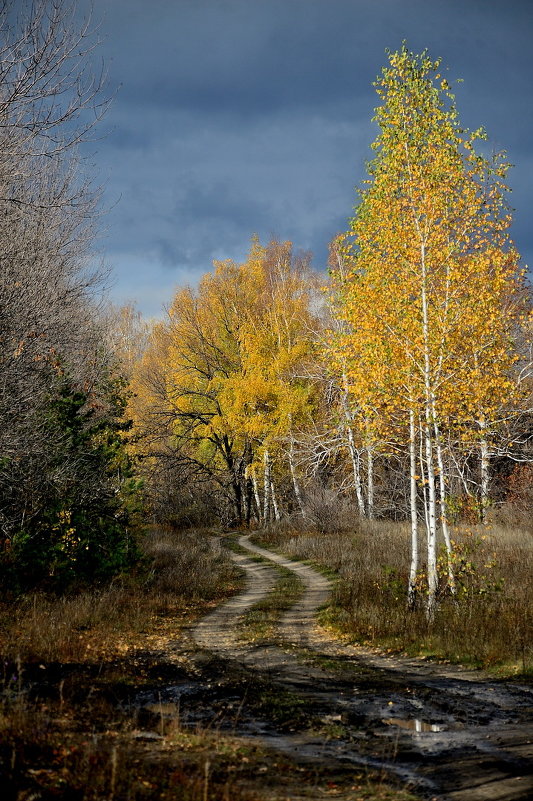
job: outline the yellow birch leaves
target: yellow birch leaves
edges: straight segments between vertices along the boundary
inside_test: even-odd
[[[508,237],[510,218],[505,199],[506,162],[502,156],[489,160],[475,152],[475,144],[484,134],[464,131],[459,124],[453,98],[439,72],[439,61],[432,62],[425,52],[417,57],[404,47],[389,57],[390,62],[375,85],[382,104],[375,113],[381,131],[373,146],[376,156],[369,166],[369,178],[361,192],[356,214],[340,244],[347,271],[344,277],[334,273],[341,314],[349,329],[335,342],[335,352],[348,368],[350,387],[359,405],[406,415],[411,408],[421,412],[421,404],[431,403],[431,417],[469,426],[481,413],[489,416],[513,390],[509,375],[514,359],[511,332],[518,313],[514,298],[521,280],[517,265],[519,259]]]
[[[275,454],[292,426],[309,417],[312,404],[310,382],[305,379],[305,365],[313,352],[311,302],[317,286],[307,259],[294,256],[290,243],[272,242],[265,248],[254,238],[249,256],[242,265],[232,261],[216,262],[213,271],[204,275],[197,290],[182,288],[176,293],[166,322],[156,327],[141,370],[149,389],[144,390],[139,380],[137,406],[145,406],[144,419],[148,416],[147,402],[157,405],[154,393],[160,394],[159,419],[167,419],[177,443],[201,462],[211,459],[231,465],[244,459],[248,465],[261,459],[264,448]]]

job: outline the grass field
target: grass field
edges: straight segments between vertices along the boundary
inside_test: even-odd
[[[454,564],[457,582],[457,598],[452,598],[445,592],[443,579],[439,608],[433,625],[428,625],[424,611],[423,576],[416,611],[408,611],[406,603],[410,534],[408,525],[383,521],[360,521],[355,533],[319,534],[296,530],[286,525],[260,533],[261,542],[299,559],[308,559],[335,572],[338,579],[332,603],[323,613],[321,622],[355,642],[380,648],[433,657],[495,670],[503,675],[533,674],[533,535],[530,531],[493,526],[454,527],[452,534],[455,545]],[[441,572],[444,579],[445,559],[441,554]]]

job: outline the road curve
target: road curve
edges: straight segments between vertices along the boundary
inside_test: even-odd
[[[241,641],[238,635],[239,630],[238,626],[239,620],[245,612],[264,598],[274,586],[277,580],[277,572],[266,564],[257,563],[245,555],[230,552],[231,557],[236,566],[246,573],[246,585],[245,589],[202,619],[192,630],[192,635],[199,647],[226,658],[245,660],[249,647]]]
[[[315,618],[317,612],[327,601],[331,595],[332,585],[330,580],[309,566],[301,562],[287,558],[251,543],[248,536],[242,536],[239,540],[239,544],[244,548],[296,574],[303,583],[305,588],[302,598],[298,601],[285,613],[280,622],[279,631],[283,639],[297,646],[311,648],[319,647],[320,633]]]
[[[258,669],[272,677],[283,676],[289,680],[297,680],[301,670],[296,660],[274,643],[257,645],[243,641],[240,636],[240,620],[247,611],[265,597],[274,587],[279,575],[275,569],[264,563],[259,563],[245,555],[231,551],[229,555],[236,566],[246,574],[246,586],[242,592],[203,618],[192,630],[192,636],[199,647],[225,659],[236,661],[246,668]],[[305,609],[298,603],[287,613],[288,625],[283,624],[284,637],[291,642],[298,636],[305,637],[304,632],[316,609],[315,602],[319,605],[325,602],[329,591],[329,587],[320,586],[320,593],[314,587],[304,593]],[[309,568],[265,551],[271,561],[288,568],[296,572],[301,568],[308,573],[315,573]],[[242,536],[238,544],[254,553],[260,553],[262,549],[257,548],[248,542],[248,537]],[[322,674],[310,668],[306,673],[315,677]],[[307,575],[307,581],[312,582],[312,578]]]
[[[278,628],[281,639],[297,649],[283,648],[277,643],[255,646],[239,639],[239,620],[245,611],[262,599],[277,582],[275,570],[242,554],[231,553],[233,561],[247,574],[247,589],[202,620],[191,632],[198,645],[203,649],[268,675],[272,679],[299,689],[311,703],[327,704],[337,719],[346,721],[353,740],[325,743],[305,736],[275,736],[269,744],[296,755],[331,761],[335,760],[386,768],[435,798],[456,801],[524,801],[533,797],[532,689],[500,682],[474,671],[466,671],[457,666],[428,664],[420,660],[385,656],[338,641],[316,623],[316,611],[326,603],[333,587],[330,581],[311,567],[252,544],[247,536],[239,537],[239,546],[295,573],[305,585],[303,596],[282,616]],[[396,750],[394,760],[377,760],[369,756],[368,738],[380,744],[388,737]],[[344,668],[354,668],[339,692],[339,675],[304,655],[315,652]]]

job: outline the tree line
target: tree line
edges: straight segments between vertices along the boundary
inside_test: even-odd
[[[164,319],[149,326],[130,305],[115,311],[102,303],[102,275],[92,267],[98,199],[79,158],[78,146],[106,109],[101,80],[90,70],[92,43],[89,23],[78,24],[75,7],[46,0],[1,4],[0,93],[0,260],[0,567],[5,585],[15,589],[44,582],[54,586],[109,576],[136,558],[130,529],[139,519],[140,503],[156,523],[183,525],[217,521],[227,526],[265,526],[289,517],[325,532],[339,525],[341,515],[410,520],[412,560],[407,598],[413,607],[423,591],[431,618],[439,591],[456,592],[451,524],[465,517],[483,522],[492,508],[513,498],[517,507],[531,500],[531,367],[532,329],[529,292],[509,230],[511,221],[506,182],[506,154],[485,155],[484,132],[464,130],[439,62],[401,47],[377,79],[379,133],[353,218],[330,244],[329,279],[313,269],[310,253],[296,252],[289,241],[263,244],[255,236],[244,262],[218,261],[195,288],[179,288]],[[438,553],[443,543],[445,570],[438,575]]]
[[[456,593],[451,523],[464,516],[484,521],[492,504],[509,495],[510,477],[527,488],[531,455],[531,315],[525,275],[509,233],[511,215],[507,199],[506,154],[483,155],[484,131],[467,132],[459,123],[454,97],[437,61],[403,48],[389,55],[389,63],[375,83],[380,102],[375,118],[381,131],[373,145],[374,154],[349,227],[331,241],[329,285],[311,269],[309,254],[295,254],[290,242],[273,241],[263,247],[255,237],[245,262],[219,261],[196,289],[182,288],[176,293],[165,320],[156,325],[133,379],[134,443],[153,491],[152,504],[159,514],[183,519],[214,513],[228,525],[264,524],[288,514],[310,519],[310,496],[326,489],[351,502],[361,516],[392,516],[411,520],[412,558],[408,596],[410,605],[416,604],[423,562],[428,615],[433,616],[440,582],[437,565],[440,541],[446,552],[445,582],[449,593]]]

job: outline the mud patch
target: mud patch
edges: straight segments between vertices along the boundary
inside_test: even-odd
[[[413,659],[384,657],[338,642],[316,624],[317,609],[326,602],[331,585],[327,578],[305,565],[250,544],[247,537],[240,537],[239,545],[287,570],[293,570],[306,587],[303,596],[282,616],[272,641],[254,648],[240,639],[239,628],[246,611],[269,591],[273,577],[266,568],[240,555],[233,555],[249,578],[246,592],[209,617],[191,633],[200,647],[216,655],[220,677],[241,670],[240,682],[230,680],[216,699],[210,688],[201,703],[217,711],[217,725],[232,725],[239,736],[247,736],[304,763],[357,766],[385,772],[406,786],[438,799],[450,796],[455,801],[472,801],[479,798],[512,801],[533,796],[531,724],[531,688],[486,679],[450,666],[440,666]],[[230,715],[237,704],[239,716]]]
[[[433,733],[445,731],[446,727],[441,724],[429,723],[417,718],[412,719],[390,718],[385,718],[381,721],[388,726],[395,726],[405,730],[414,732],[418,734],[423,733]]]

